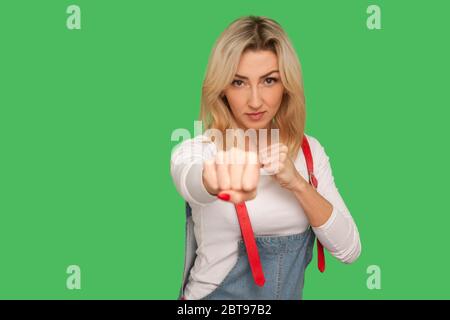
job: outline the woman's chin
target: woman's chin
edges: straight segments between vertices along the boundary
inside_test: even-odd
[[[248,123],[249,122],[245,123],[247,129],[252,129],[257,130],[262,129],[269,128],[269,123],[263,122],[254,122]]]

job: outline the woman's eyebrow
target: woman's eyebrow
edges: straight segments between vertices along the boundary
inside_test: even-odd
[[[263,78],[273,73],[278,72],[280,71],[277,70],[273,70],[261,76],[260,78]],[[246,79],[247,79],[249,78],[238,74],[234,75],[239,78]]]

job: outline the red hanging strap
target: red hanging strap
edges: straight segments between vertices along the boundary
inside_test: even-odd
[[[313,161],[309,144],[307,139],[305,135],[304,135],[302,143],[302,149],[305,157],[307,168],[309,179],[309,183],[317,190],[318,182],[313,172],[314,171],[313,166]],[[324,272],[325,270],[325,258],[323,246],[320,242],[318,238],[317,240],[318,265],[318,270],[319,268],[320,272]]]
[[[242,235],[246,249],[249,262],[252,273],[255,283],[259,286],[263,286],[265,282],[265,278],[263,272],[261,263],[254,235],[245,202],[240,203],[235,205],[235,206]]]

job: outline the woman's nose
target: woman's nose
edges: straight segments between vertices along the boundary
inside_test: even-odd
[[[261,95],[257,86],[253,86],[251,90],[249,102],[248,103],[251,108],[255,108],[255,109],[259,108],[262,104],[262,99]]]

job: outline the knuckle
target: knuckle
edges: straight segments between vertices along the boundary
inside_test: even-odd
[[[211,189],[218,190],[219,188],[219,183],[218,185],[217,181],[213,180],[214,181],[208,181],[209,185]]]
[[[255,164],[257,163],[258,155],[256,152],[250,151],[249,152],[248,151],[246,155],[247,163],[250,164]]]
[[[221,179],[223,180],[220,180],[218,184],[220,189],[223,190],[229,189],[230,185],[229,186],[229,181],[225,179]]]
[[[253,185],[255,184],[249,183],[244,183],[242,187],[245,192],[251,192],[255,190],[257,188]]]
[[[236,190],[240,190],[241,188],[241,186],[239,182],[237,181],[233,181],[231,184],[231,189]]]

